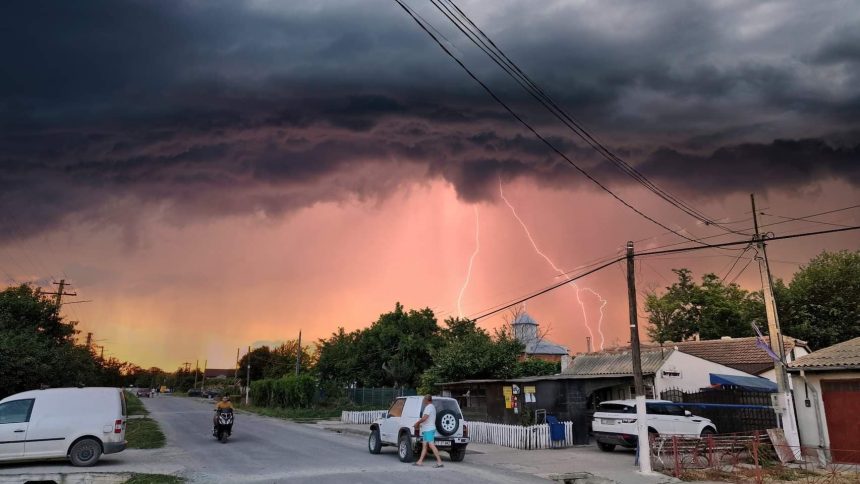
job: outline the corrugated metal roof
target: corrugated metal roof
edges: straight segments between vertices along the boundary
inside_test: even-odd
[[[539,341],[533,341],[526,343],[524,353],[529,354],[556,355],[567,355],[569,350],[565,347],[546,340],[541,340]]]
[[[567,375],[586,376],[629,376],[633,374],[632,352],[628,350],[619,352],[605,353],[596,353],[577,355],[563,373]],[[662,365],[663,361],[674,351],[673,350],[641,351],[642,374],[655,374]]]
[[[840,369],[844,368],[849,369],[860,369],[860,337],[858,337],[811,353],[799,358],[788,365],[790,369]]]

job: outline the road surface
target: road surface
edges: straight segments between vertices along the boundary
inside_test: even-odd
[[[233,436],[227,444],[218,443],[211,435],[212,404],[192,399],[177,397],[158,397],[144,400],[151,417],[159,422],[166,435],[172,460],[184,466],[182,474],[196,482],[272,483],[277,482],[304,483],[431,483],[445,482],[468,483],[495,483],[548,482],[531,476],[469,463],[469,454],[462,463],[451,463],[446,453],[442,453],[445,467],[441,469],[431,468],[432,460],[426,460],[423,469],[399,462],[394,447],[384,448],[381,455],[373,455],[368,452],[365,439],[358,436],[328,432],[306,425],[243,413],[237,413]]]

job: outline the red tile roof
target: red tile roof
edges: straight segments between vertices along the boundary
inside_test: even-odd
[[[663,344],[664,348],[677,348],[682,352],[738,370],[755,375],[773,368],[774,362],[765,351],[757,347],[755,337],[740,337],[723,339],[679,342],[668,342]],[[786,355],[797,346],[806,347],[806,342],[787,336],[783,336],[784,347]],[[650,343],[648,347],[660,347]]]

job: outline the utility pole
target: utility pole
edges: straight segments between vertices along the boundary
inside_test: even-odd
[[[92,332],[88,332],[87,334],[86,341],[86,346],[87,348],[91,348],[93,334]]]
[[[587,353],[591,353],[592,351],[592,345],[591,338],[590,336],[586,336]]]
[[[300,329],[297,345],[296,356],[295,375],[297,376],[299,375],[301,360],[302,347],[301,346],[301,331]]]
[[[251,358],[251,349],[249,345],[247,355],[248,355],[246,367],[247,369],[246,377],[245,400],[245,405],[249,405],[250,378]]]
[[[201,387],[201,392],[205,390],[205,374],[207,367],[208,363],[208,359],[204,359],[204,367],[202,376]]]
[[[196,359],[195,366],[194,381],[193,388],[195,388],[196,390],[197,378],[199,371],[199,358],[197,361]]]
[[[762,283],[770,344],[771,348],[781,361],[774,361],[775,377],[778,389],[778,402],[776,410],[788,444],[798,459],[799,436],[795,421],[793,400],[784,365],[785,361],[784,346],[773,291],[773,285],[766,250],[765,237],[759,233],[759,229],[754,194],[750,194],[755,232],[754,239],[759,253],[758,260]]]
[[[640,472],[647,474],[652,473],[650,457],[650,445],[647,427],[646,399],[641,364],[640,341],[639,336],[635,279],[634,246],[633,241],[628,241],[626,254],[627,270],[628,295],[631,341],[633,374],[634,380],[636,408],[637,446]]]
[[[54,282],[53,284],[58,285],[58,290],[55,292],[46,292],[41,294],[48,295],[55,295],[55,303],[59,308],[62,303],[62,296],[76,296],[76,293],[72,293],[64,292],[64,289],[71,284],[66,284],[65,279],[61,279],[59,283]]]
[[[240,357],[239,359],[240,352],[240,348],[237,347],[237,353],[235,367],[234,382],[238,384],[238,377],[240,362]]]

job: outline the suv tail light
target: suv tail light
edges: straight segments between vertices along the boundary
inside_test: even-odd
[[[635,417],[634,419],[621,419],[620,422],[623,423],[635,423],[636,421]]]
[[[115,419],[114,429],[114,433],[118,434],[122,432],[123,426],[123,420],[119,419],[117,419],[116,421]]]
[[[468,437],[469,435],[469,430],[468,423],[467,425],[464,421],[463,426],[463,437]]]

